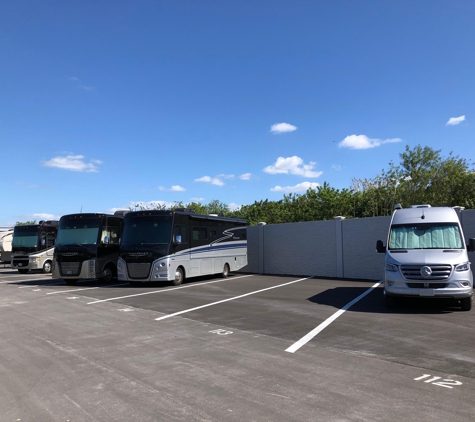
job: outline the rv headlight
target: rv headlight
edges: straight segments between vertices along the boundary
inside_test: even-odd
[[[387,271],[390,271],[394,272],[398,271],[398,269],[397,265],[388,263],[386,263],[385,267]]]
[[[459,264],[455,266],[455,271],[461,272],[462,271],[468,271],[470,268],[469,262],[465,262],[460,264]]]

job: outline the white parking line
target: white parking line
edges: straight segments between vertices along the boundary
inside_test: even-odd
[[[121,283],[121,284],[102,286],[98,286],[86,288],[81,288],[68,290],[58,291],[46,293],[47,295],[63,293],[67,293],[76,291],[80,291],[96,289],[103,288],[115,287],[122,286],[127,284],[129,283]]]
[[[249,277],[253,275],[244,275],[246,276],[233,277],[229,279],[224,279],[216,280],[208,282],[203,282],[190,285],[176,287],[167,289],[141,293],[130,295],[112,298],[94,301],[87,304],[92,304],[99,303],[127,298],[139,296],[152,294],[159,293],[163,293],[179,289],[181,289],[200,286],[213,283],[222,282],[226,280],[231,280],[232,281],[236,279]]]
[[[181,311],[161,317],[154,319],[158,321],[173,317],[179,315],[190,312],[200,309],[212,306],[241,298],[269,290],[285,286],[313,278],[311,277],[307,277],[301,279],[271,287],[248,293],[234,297],[215,302],[204,305],[189,309]]]
[[[353,305],[364,297],[381,284],[381,282],[378,282],[369,289],[359,296],[350,302],[341,309],[335,313],[330,317],[291,346],[284,351],[288,352],[293,353],[295,352],[307,343],[334,321]]]

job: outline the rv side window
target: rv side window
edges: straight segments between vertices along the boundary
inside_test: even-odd
[[[55,234],[53,233],[48,233],[46,236],[46,248],[50,248],[54,246],[55,244]]]
[[[174,227],[173,238],[173,242],[175,243],[186,244],[188,239],[187,238],[187,227],[185,226],[176,226]]]
[[[119,227],[115,226],[104,226],[102,230],[101,237],[101,243],[105,243],[106,237],[108,237],[108,244],[114,245],[118,245],[119,243]]]
[[[193,227],[193,240],[203,240],[207,239],[207,229],[203,227]]]

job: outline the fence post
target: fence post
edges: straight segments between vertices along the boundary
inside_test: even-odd
[[[259,274],[264,274],[264,269],[265,271],[264,264],[264,226],[267,224],[264,222],[259,222],[258,225],[258,238],[259,254],[258,252],[259,258]]]
[[[337,277],[340,278],[344,278],[344,273],[343,250],[343,237],[342,222],[346,217],[341,216],[334,217],[336,229],[335,231],[336,241],[336,255]]]

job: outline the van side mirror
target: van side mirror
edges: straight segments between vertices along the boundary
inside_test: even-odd
[[[379,253],[385,253],[386,251],[386,247],[384,245],[382,240],[378,240],[376,244],[376,251]]]
[[[467,246],[467,250],[470,252],[475,252],[475,238],[470,238],[469,240],[469,244]]]

